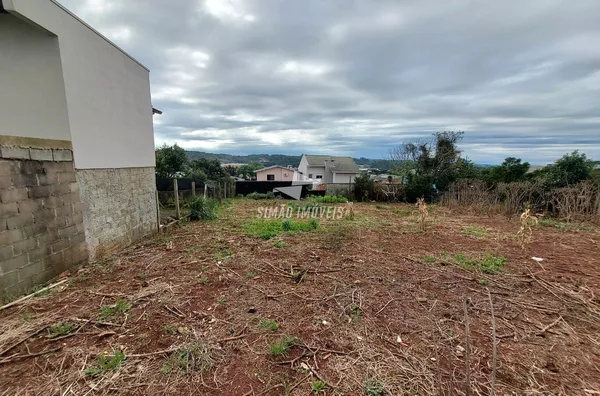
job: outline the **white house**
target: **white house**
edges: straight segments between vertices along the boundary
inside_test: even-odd
[[[255,171],[257,181],[300,181],[304,180],[301,174],[295,169],[291,167],[286,167],[278,165],[268,167],[264,168]]]
[[[357,165],[351,157],[342,157],[319,155],[308,155],[304,154],[301,158],[300,163],[298,167],[298,171],[308,178],[325,183],[353,183],[355,178],[359,173],[359,169]]]
[[[150,90],[148,69],[54,0],[0,0],[0,170],[0,295],[17,295],[74,265],[98,258],[157,230],[157,205],[155,195],[154,144]]]

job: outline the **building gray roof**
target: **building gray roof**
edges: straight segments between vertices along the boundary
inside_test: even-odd
[[[344,157],[321,155],[305,155],[309,166],[325,166],[325,161],[329,161],[329,166],[333,173],[359,173],[359,169],[358,166],[351,157]]]

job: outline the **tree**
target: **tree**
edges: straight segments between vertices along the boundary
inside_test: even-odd
[[[362,173],[354,178],[354,198],[359,201],[365,201],[371,199],[374,192],[375,184],[368,173]]]
[[[156,172],[159,177],[170,178],[174,178],[181,174],[185,173],[187,171],[189,160],[184,149],[175,144],[171,146],[164,145],[155,150],[156,166]]]
[[[592,178],[594,167],[594,162],[590,159],[587,158],[585,154],[575,151],[570,154],[566,154],[555,162],[555,163],[545,168],[545,183],[548,188],[555,188],[564,187]]]
[[[486,176],[486,180],[489,184],[494,185],[501,182],[506,183],[526,180],[524,179],[531,165],[527,162],[522,163],[520,158],[511,157],[507,157],[500,166],[497,166],[490,168]]]
[[[249,163],[251,164],[246,164],[239,167],[236,172],[238,176],[242,177],[247,180],[252,180],[255,176],[255,171],[263,168],[264,166],[262,164],[258,163]]]
[[[445,131],[436,133],[433,140],[429,142],[420,141],[404,143],[390,152],[390,159],[396,168],[394,173],[407,177],[407,185],[406,189],[407,199],[412,200],[421,197],[430,197],[436,191],[445,191],[451,183],[462,177],[471,177],[477,173],[471,161],[461,158],[461,152],[456,144],[463,138],[463,132]]]
[[[190,169],[188,173],[189,177],[201,179],[203,181],[211,181],[215,182],[228,179],[230,177],[228,173],[221,165],[219,161],[215,159],[198,158],[191,161],[190,165]]]

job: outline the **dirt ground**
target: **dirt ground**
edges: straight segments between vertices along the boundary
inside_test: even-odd
[[[268,240],[249,235],[245,223],[255,221],[258,206],[273,205],[275,201],[233,200],[216,221],[190,223],[132,247],[107,260],[86,267],[71,275],[63,286],[0,312],[0,394],[5,395],[310,395],[480,395],[530,395],[600,395],[600,232],[591,229],[534,227],[532,241],[522,249],[516,236],[520,224],[500,217],[480,217],[431,206],[425,231],[420,230],[414,206],[395,204],[354,204],[355,219],[321,220],[317,230],[282,234]],[[465,260],[485,257],[501,265],[500,271],[485,273]]]

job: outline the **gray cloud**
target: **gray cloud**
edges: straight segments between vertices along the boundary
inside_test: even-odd
[[[498,162],[508,155],[518,156],[533,163],[546,163],[575,148],[600,159],[600,4],[596,0],[560,1],[541,0],[493,2],[462,0],[435,1],[363,0],[308,1],[276,0],[182,0],[167,2],[156,0],[61,0],[68,7],[151,69],[153,104],[165,112],[155,119],[156,142],[178,143],[189,149],[236,153],[268,152],[298,154],[303,152],[328,153],[381,157],[402,141],[428,137],[439,130],[465,130],[464,153],[477,162]]]

